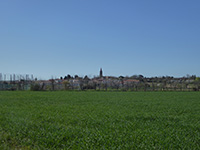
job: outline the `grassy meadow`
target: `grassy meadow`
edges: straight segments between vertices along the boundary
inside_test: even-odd
[[[0,91],[0,149],[89,149],[164,149],[200,149],[200,92],[88,92],[73,92],[61,91],[53,92],[9,91]]]

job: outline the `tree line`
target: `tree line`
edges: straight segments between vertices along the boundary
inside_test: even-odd
[[[53,78],[48,80],[37,80],[37,78],[33,79],[33,76],[29,77],[28,75],[20,76],[10,76],[10,80],[1,80],[6,77],[0,74],[0,90],[24,90],[43,91],[52,90],[50,91],[59,90],[81,90],[79,91],[85,90],[108,91],[200,91],[200,78],[194,75],[190,76],[189,75],[180,78],[176,78],[172,76],[152,77],[145,77],[142,75],[124,76],[114,77],[110,76],[98,77],[89,78],[87,75],[83,77],[79,77],[78,75],[73,76],[69,75],[69,74],[65,76],[58,79]]]

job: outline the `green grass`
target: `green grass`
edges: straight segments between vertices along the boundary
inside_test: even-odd
[[[67,92],[63,91],[57,92],[4,92],[0,91],[0,149],[88,149],[174,149],[200,149],[200,92]]]

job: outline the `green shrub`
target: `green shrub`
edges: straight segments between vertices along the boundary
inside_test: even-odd
[[[31,85],[31,86],[30,90],[33,91],[40,91],[41,89],[39,84],[35,84]]]

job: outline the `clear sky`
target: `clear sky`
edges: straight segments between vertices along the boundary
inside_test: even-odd
[[[68,74],[74,75],[77,74],[81,76],[88,75],[98,75],[100,69],[102,66],[105,75],[121,76],[120,75],[129,76],[137,74],[141,74],[148,77],[155,76],[164,76],[168,75],[177,77],[184,76],[187,74],[200,76],[200,0],[167,0],[163,1],[159,0],[85,0],[34,0],[30,1],[24,0],[0,0],[0,73],[33,74],[40,78],[46,79],[52,76],[57,77],[64,76]]]

